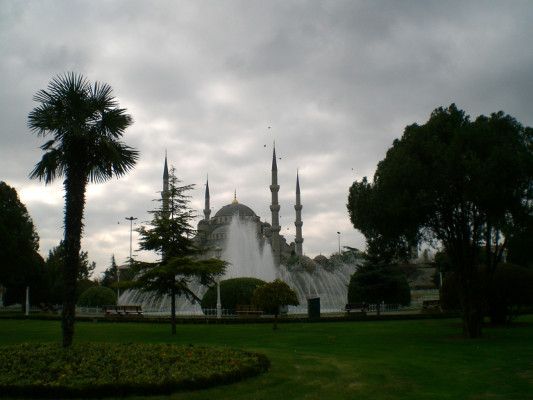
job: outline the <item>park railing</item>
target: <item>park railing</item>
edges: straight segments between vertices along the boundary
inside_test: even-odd
[[[397,312],[402,310],[401,306],[397,304],[385,304],[383,303],[379,305],[380,309],[380,312]],[[378,305],[376,304],[369,304],[368,307],[367,312],[377,312]]]

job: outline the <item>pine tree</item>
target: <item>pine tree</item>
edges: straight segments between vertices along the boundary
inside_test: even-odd
[[[175,319],[176,303],[176,297],[183,296],[194,302],[202,301],[189,287],[191,282],[197,278],[203,286],[214,283],[215,277],[224,273],[226,262],[216,259],[198,259],[201,251],[195,244],[193,239],[195,232],[191,224],[195,217],[193,210],[189,207],[190,197],[186,193],[195,187],[191,185],[179,186],[180,182],[175,175],[175,170],[172,166],[169,176],[168,191],[163,192],[161,198],[157,200],[160,204],[158,208],[149,212],[154,216],[148,226],[141,226],[138,230],[140,237],[140,249],[154,251],[160,254],[160,261],[155,263],[136,263],[136,267],[140,271],[134,281],[126,285],[130,287],[137,287],[144,291],[154,292],[162,296],[169,295],[171,299],[171,312],[172,334],[176,333]]]
[[[103,276],[101,282],[100,280],[100,285],[103,286],[111,288],[115,288],[115,285],[118,281],[118,267],[116,263],[114,253],[111,258],[111,263],[109,267],[103,272]]]

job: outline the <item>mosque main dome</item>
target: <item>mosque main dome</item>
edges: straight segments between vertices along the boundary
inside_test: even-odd
[[[256,215],[254,211],[249,207],[243,204],[234,202],[224,206],[216,212],[215,217],[227,217],[227,216],[231,217],[236,214],[242,217],[255,217]]]
[[[214,224],[229,224],[234,216],[236,216],[242,219],[249,220],[259,221],[259,218],[253,210],[249,207],[245,205],[238,202],[237,198],[235,193],[232,203],[226,205],[217,211],[215,215],[211,220]]]

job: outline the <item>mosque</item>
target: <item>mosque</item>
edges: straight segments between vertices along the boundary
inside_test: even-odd
[[[235,192],[233,201],[220,209],[211,217],[209,185],[206,181],[204,217],[197,225],[197,233],[195,240],[202,248],[213,249],[225,246],[230,224],[235,215],[242,220],[255,224],[255,229],[259,243],[263,246],[267,242],[271,247],[275,264],[279,266],[282,261],[294,255],[303,256],[302,247],[303,240],[302,229],[300,187],[298,172],[296,177],[295,210],[296,217],[295,221],[296,233],[294,242],[288,243],[284,236],[280,234],[279,214],[280,208],[278,200],[278,194],[280,187],[278,183],[278,176],[275,146],[273,150],[270,188],[271,194],[271,223],[261,220],[250,207],[238,202]],[[166,157],[165,156],[162,196],[164,200],[169,190],[169,177]]]

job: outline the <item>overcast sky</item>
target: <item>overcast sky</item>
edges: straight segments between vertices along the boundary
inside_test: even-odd
[[[299,167],[302,192],[304,251],[307,255],[330,254],[337,250],[337,231],[341,231],[341,244],[364,248],[364,239],[351,225],[346,208],[348,188],[355,179],[373,175],[376,165],[407,124],[425,122],[434,108],[455,103],[473,117],[502,109],[526,125],[533,126],[533,2],[529,1],[264,1],[44,1],[0,0],[0,179],[15,187],[34,221],[40,238],[40,250],[44,257],[62,238],[63,199],[62,182],[47,186],[27,176],[42,154],[38,147],[44,141],[27,130],[27,115],[36,104],[31,98],[56,75],[69,71],[80,72],[90,80],[110,83],[121,106],[128,109],[135,121],[123,140],[140,151],[141,157],[135,170],[122,179],[89,185],[85,215],[85,229],[82,245],[101,272],[107,267],[112,254],[122,263],[129,255],[129,224],[124,218],[132,215],[145,222],[162,185],[162,173],[165,150],[181,181],[195,184],[192,206],[201,214],[205,177],[209,174],[212,213],[231,201],[236,188],[238,200],[252,208],[262,219],[270,222],[270,173],[272,144],[275,139],[278,156],[282,234],[294,241],[294,196],[296,171]],[[139,258],[151,257],[139,252]]]

